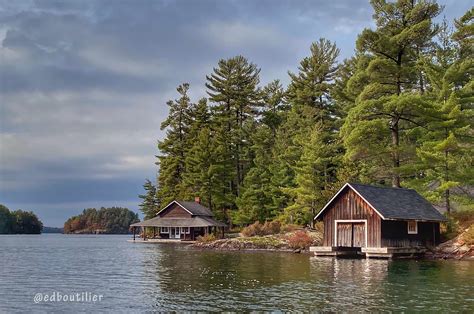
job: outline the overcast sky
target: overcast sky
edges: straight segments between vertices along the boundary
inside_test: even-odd
[[[155,157],[157,153],[156,141],[163,135],[158,126],[167,114],[166,100],[176,97],[175,87],[182,82],[190,82],[193,101],[205,95],[204,80],[220,59],[242,54],[261,67],[262,85],[278,77],[286,84],[288,80],[287,71],[296,69],[299,61],[308,54],[310,43],[323,36],[336,42],[341,51],[342,58],[351,56],[357,34],[364,28],[372,26],[372,10],[367,0],[295,1],[190,1],[134,1],[130,0],[104,1],[49,1],[5,0],[0,2],[0,202],[12,209],[34,210],[46,226],[62,226],[66,219],[88,207],[124,206],[137,211],[144,178],[154,179],[156,174]],[[440,1],[445,6],[444,15],[451,20],[462,15],[470,6],[470,0]]]

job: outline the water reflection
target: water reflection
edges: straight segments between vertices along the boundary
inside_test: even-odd
[[[126,237],[104,236],[58,236],[2,237],[0,241],[0,312],[88,312],[93,311],[106,312],[118,309],[123,312],[164,311],[328,311],[332,312],[349,311],[375,311],[474,312],[473,284],[474,280],[474,263],[450,261],[401,261],[316,258],[299,254],[198,251],[181,246],[165,245],[149,245],[126,243]],[[106,298],[99,304],[32,304],[33,293],[46,291],[91,291],[103,294]]]

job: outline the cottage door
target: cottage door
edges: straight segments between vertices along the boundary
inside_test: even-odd
[[[180,237],[179,227],[176,228],[172,227],[171,230],[171,234],[170,238],[179,239]]]

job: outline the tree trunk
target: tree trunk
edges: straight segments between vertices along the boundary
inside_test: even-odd
[[[447,149],[445,149],[445,182],[448,182],[449,180],[449,162],[448,164],[449,158],[449,153]],[[451,210],[450,205],[450,191],[448,187],[445,192],[445,200],[446,210],[449,214]],[[445,128],[445,137],[446,139],[449,137],[449,133],[447,128]]]
[[[400,165],[399,142],[399,122],[398,118],[392,118],[390,125],[391,134],[393,150],[392,155],[393,164],[392,179],[392,186],[395,187],[400,188],[400,176],[398,172]]]
[[[445,199],[446,209],[447,213],[450,213],[451,212],[450,203],[450,192],[449,187],[445,192]]]

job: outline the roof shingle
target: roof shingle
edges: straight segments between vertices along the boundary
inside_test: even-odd
[[[348,184],[367,201],[386,219],[426,220],[433,221],[445,221],[446,219],[439,211],[434,208],[432,204],[425,199],[413,189],[382,187],[353,183]]]
[[[212,217],[214,215],[213,214],[208,208],[204,206],[199,203],[191,201],[175,201],[189,211],[192,215],[199,216],[208,216]]]

